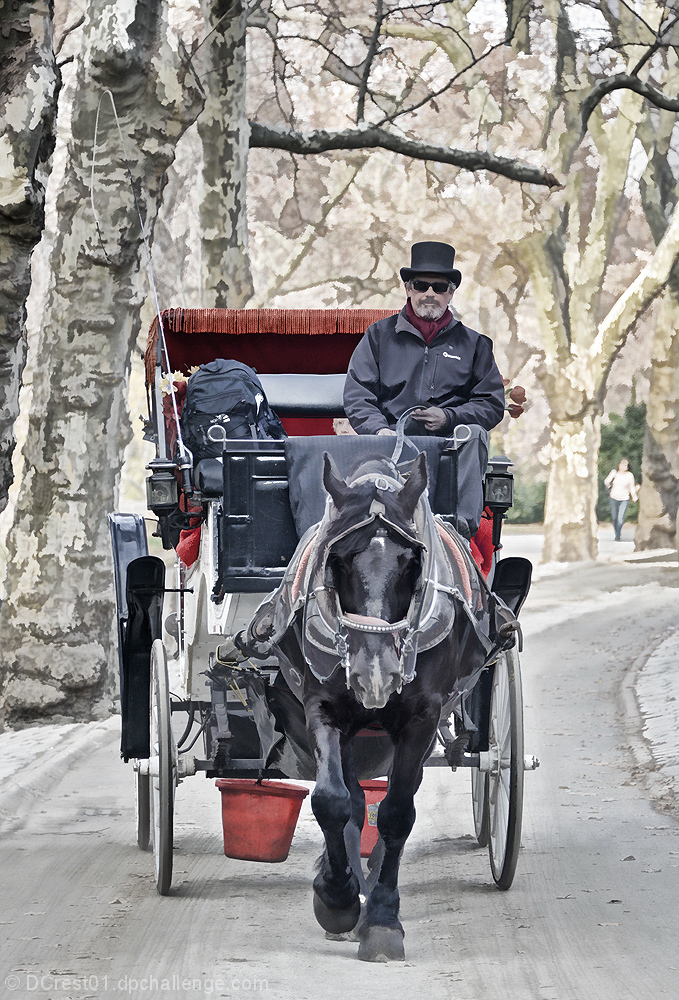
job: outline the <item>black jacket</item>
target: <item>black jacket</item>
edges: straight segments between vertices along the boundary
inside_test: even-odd
[[[352,355],[344,390],[344,408],[351,425],[360,434],[375,434],[383,427],[393,427],[402,413],[416,405],[442,407],[448,416],[448,423],[438,434],[447,435],[457,424],[477,424],[489,431],[503,418],[505,402],[503,383],[494,359],[491,340],[453,319],[427,346],[420,332],[406,319],[405,307],[401,312],[371,325]]]

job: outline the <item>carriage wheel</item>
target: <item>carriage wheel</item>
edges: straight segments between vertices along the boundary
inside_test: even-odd
[[[151,801],[150,780],[148,774],[141,774],[135,769],[135,803],[137,842],[138,847],[144,851],[148,850],[150,842]]]
[[[171,726],[170,700],[166,650],[162,640],[158,639],[153,642],[151,657],[151,756],[158,761],[157,773],[151,779],[153,809],[153,844],[157,890],[160,895],[168,895],[172,879],[174,793],[176,782],[177,753]]]
[[[487,775],[476,768],[471,768],[471,775],[473,817],[476,836],[480,847],[487,847],[489,842],[489,815],[488,802]]]
[[[514,878],[520,845],[522,820],[524,767],[522,691],[518,653],[515,647],[500,654],[495,665],[491,693],[489,728],[489,746],[491,758],[491,768],[487,776],[489,824],[489,851],[492,874],[499,889],[508,890]]]

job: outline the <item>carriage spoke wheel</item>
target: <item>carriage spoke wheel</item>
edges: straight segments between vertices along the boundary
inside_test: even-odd
[[[174,792],[176,784],[177,753],[171,727],[170,700],[166,649],[161,639],[153,642],[151,657],[151,699],[150,719],[151,757],[157,764],[151,779],[153,814],[153,844],[157,890],[160,895],[168,895],[172,879],[173,833]]]
[[[489,728],[489,747],[491,758],[491,768],[487,776],[487,791],[489,822],[489,851],[492,874],[499,889],[506,890],[512,885],[520,847],[523,799],[524,758],[523,741],[523,706],[518,652],[515,647],[500,654],[495,665],[491,693]]]
[[[471,768],[471,774],[473,817],[476,837],[480,847],[487,847],[489,842],[489,819],[487,775],[476,768]]]
[[[150,779],[148,774],[141,774],[139,770],[135,770],[135,804],[137,844],[142,851],[148,850],[151,840],[150,831],[151,815],[151,796]]]

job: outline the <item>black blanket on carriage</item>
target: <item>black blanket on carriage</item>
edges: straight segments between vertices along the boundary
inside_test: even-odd
[[[346,477],[364,460],[381,456],[391,458],[396,440],[393,436],[342,435],[322,437],[290,437],[285,442],[286,463],[288,470],[290,505],[299,537],[324,517],[327,497],[322,482],[322,464],[319,457],[326,450],[335,461],[340,473]],[[482,474],[487,462],[487,434],[479,427],[471,426],[469,430],[470,438],[456,446],[457,477],[457,514],[467,522],[472,536],[478,528],[483,507],[483,493]],[[416,436],[408,439],[400,470],[405,473],[411,461],[419,451],[426,455],[428,485],[427,492],[435,511],[440,459],[443,451],[451,448],[451,441],[445,438],[430,436]]]

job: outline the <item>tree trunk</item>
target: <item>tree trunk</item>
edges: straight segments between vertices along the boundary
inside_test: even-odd
[[[12,479],[12,459],[15,443],[13,427],[18,413],[19,390],[26,357],[25,321],[32,251],[40,239],[44,224],[44,176],[38,176],[39,166],[47,161],[54,147],[54,127],[59,81],[52,45],[53,4],[44,0],[0,5],[0,158],[3,162],[0,184],[0,512],[5,508]]]
[[[679,432],[679,275],[676,268],[671,274],[659,309],[652,350],[651,371],[644,440],[638,525],[635,534],[635,550],[677,546],[676,517],[679,506],[679,460],[677,456]],[[670,156],[677,116],[669,111],[646,115],[640,136],[649,160],[640,181],[642,203],[655,243],[660,243],[667,231],[677,203],[677,181]],[[667,90],[676,91],[679,80],[679,69],[675,64],[668,73]]]
[[[649,396],[646,417],[638,525],[635,534],[635,549],[675,547],[677,543],[677,512],[679,508],[679,458],[677,454],[679,437],[679,313],[679,302],[671,286],[665,293],[659,313],[654,337]]]
[[[545,524],[551,526],[551,531],[546,531],[542,558],[543,562],[592,560],[596,558],[597,550],[595,510],[598,490],[597,460],[600,443],[600,416],[587,414],[580,419],[553,422],[551,434],[551,459],[545,506]]]
[[[202,265],[201,294],[203,307],[239,308],[243,306],[254,293],[247,252],[246,176],[249,135],[249,128],[245,109],[246,77],[245,46],[246,16],[242,0],[229,4],[228,0],[202,0],[206,11],[206,27],[214,29],[208,40],[209,50],[207,57],[210,68],[204,79],[207,93],[204,109],[198,120],[197,128],[202,147],[202,194],[200,216]]]
[[[167,170],[178,138],[199,113],[201,102],[191,70],[180,60],[167,31],[166,3],[156,0],[122,5],[110,0],[90,0],[78,68],[68,165],[57,201],[58,227],[50,262],[51,277],[37,354],[22,485],[9,541],[8,598],[2,608],[4,722],[59,715],[82,720],[110,709],[114,678],[114,605],[106,513],[113,509],[124,447],[130,435],[126,396],[131,351],[139,326],[138,313],[147,279],[139,273],[142,247],[140,228],[108,95],[102,98],[94,196],[101,237],[90,204],[90,170],[97,105],[107,87],[113,92],[147,233],[151,235]]]

